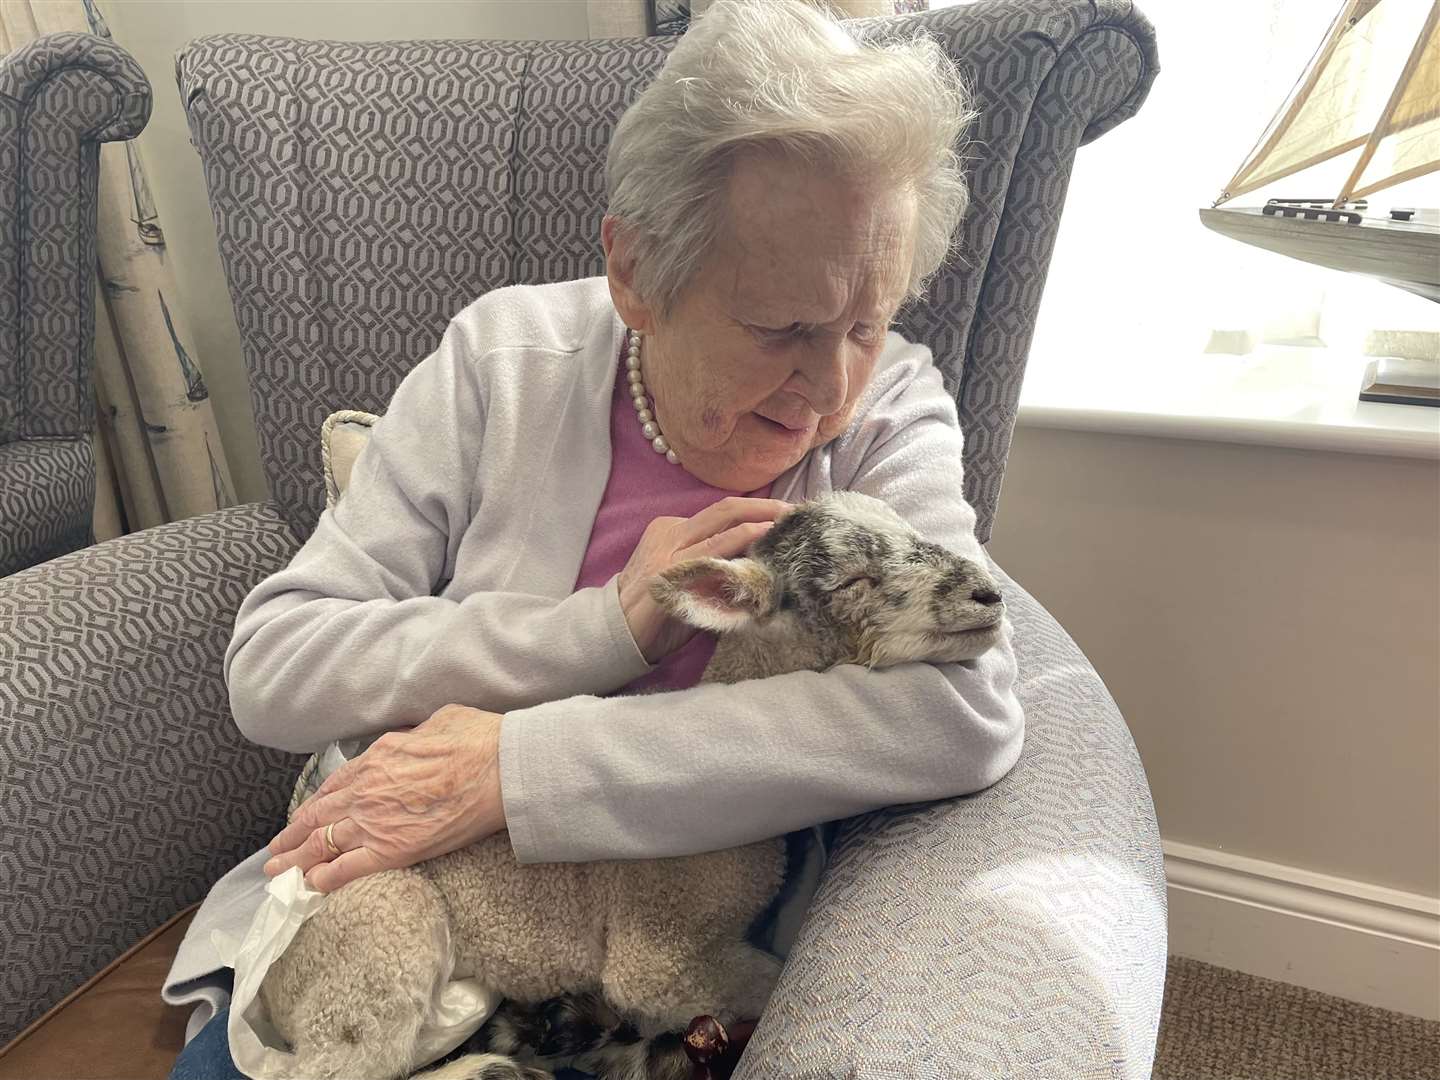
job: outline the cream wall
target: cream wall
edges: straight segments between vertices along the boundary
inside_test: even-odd
[[[192,331],[240,502],[260,501],[266,497],[240,343],[222,271],[199,159],[190,143],[174,77],[174,54],[186,41],[205,34],[231,32],[349,40],[440,38],[582,39],[589,37],[585,0],[453,0],[396,0],[392,2],[334,3],[315,0],[101,0],[115,40],[138,60],[151,83],[155,101],[151,120],[137,140],[166,236],[166,257],[174,261],[179,306]]]
[[[1163,838],[1431,897],[1440,896],[1440,465],[1435,461],[1040,428],[1021,422],[1016,431],[990,551],[1000,564],[1056,616],[1094,663],[1126,717],[1148,772]]]

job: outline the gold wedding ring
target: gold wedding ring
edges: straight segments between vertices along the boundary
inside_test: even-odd
[[[339,857],[342,853],[335,843],[333,836],[334,822],[326,826],[324,833],[325,844],[331,853],[332,857]]]

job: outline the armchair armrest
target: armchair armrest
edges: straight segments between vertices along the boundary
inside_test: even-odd
[[[269,503],[233,507],[129,535],[52,560],[0,580],[0,831],[0,939],[5,942],[0,974],[0,1045],[148,932],[205,894],[212,882],[264,843],[283,820],[284,807],[300,758],[249,744],[233,725],[221,665],[240,603],[258,581],[286,564],[300,545]]]
[[[777,988],[735,1075],[736,1079],[831,1080],[859,1076],[1150,1078],[1163,998],[1167,947],[1165,880],[1159,834],[1144,769],[1117,706],[1080,649],[1040,604],[1000,571],[1002,589],[1013,621],[1020,679],[1016,689],[1026,711],[1026,743],[1021,759],[1004,779],[980,793],[942,802],[894,808],[847,822]]]

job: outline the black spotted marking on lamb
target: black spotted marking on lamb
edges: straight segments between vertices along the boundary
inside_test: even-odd
[[[928,541],[915,539],[903,556],[907,564],[914,565],[943,567],[952,562],[953,555],[940,545]]]
[[[779,575],[783,588],[796,595],[814,591],[814,582],[821,576],[834,574],[837,563],[829,548],[821,512],[805,507],[789,513],[751,547],[751,554],[769,564]]]
[[[689,1075],[688,1057],[685,1053],[682,1033],[672,1032],[662,1034],[651,1039],[646,1051],[646,1075],[653,1080],[674,1077],[679,1078]]]
[[[889,553],[889,546],[884,538],[872,532],[852,527],[842,539],[842,544],[849,549],[851,554],[862,558],[868,565],[884,559]]]
[[[937,622],[943,622],[946,611],[951,604],[951,593],[960,592],[958,599],[963,600],[969,597],[973,589],[973,580],[969,572],[962,567],[956,567],[946,572],[935,585],[931,594],[931,613]]]
[[[507,999],[463,1045],[465,1052],[513,1055],[524,1048],[538,1046],[542,1029],[539,1011],[540,1006],[523,1004]]]
[[[603,1004],[592,995],[578,994],[565,994],[548,1000],[541,1008],[542,1023],[538,1051],[543,1056],[550,1057],[574,1055],[604,1044],[611,1028],[602,1015]]]
[[[895,609],[903,609],[909,604],[910,596],[908,590],[898,587],[881,587],[880,596],[883,602],[888,606]]]

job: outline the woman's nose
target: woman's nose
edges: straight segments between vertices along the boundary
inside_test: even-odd
[[[843,338],[837,343],[832,340],[822,340],[812,344],[800,373],[803,380],[801,392],[812,410],[823,417],[838,412],[847,401],[849,371],[846,342]]]

